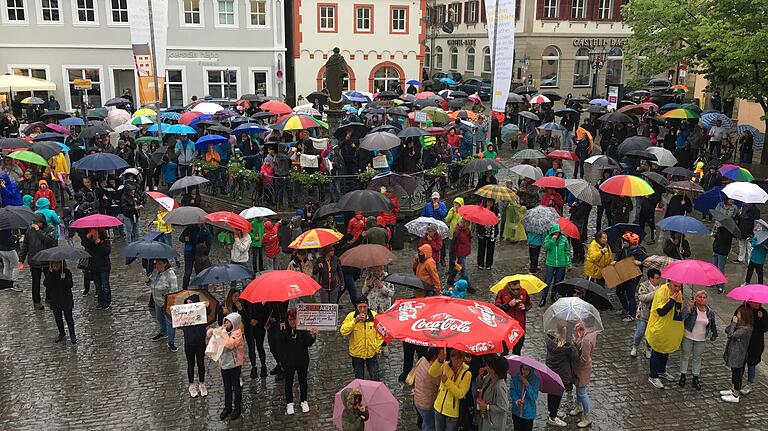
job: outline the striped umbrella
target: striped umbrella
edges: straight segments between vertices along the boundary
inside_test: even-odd
[[[693,119],[700,118],[698,114],[692,111],[685,109],[681,108],[677,108],[669,111],[661,115],[663,118],[680,119]]]
[[[550,103],[551,101],[550,99],[545,96],[541,94],[536,94],[538,95],[533,96],[529,102],[531,104],[535,104]]]
[[[135,126],[139,126],[144,125],[153,124],[154,122],[150,117],[146,116],[135,116],[129,120],[126,124],[130,124]]]
[[[315,228],[307,231],[303,233],[290,243],[289,248],[296,249],[312,249],[321,248],[335,243],[342,239],[343,235],[335,230],[323,228]]]
[[[645,196],[652,195],[655,191],[651,185],[640,177],[629,175],[618,175],[610,178],[602,183],[599,188],[603,191],[610,194],[621,196]]]
[[[156,112],[154,110],[146,108],[136,110],[133,114],[132,113],[133,117],[144,116],[155,116]]]
[[[736,127],[736,130],[739,135],[743,135],[747,131],[751,132],[753,136],[755,144],[760,144],[761,147],[764,142],[766,136],[757,129],[757,128],[751,125],[740,125]]]
[[[328,128],[328,124],[311,116],[300,114],[290,114],[279,119],[277,123],[270,127],[273,129],[283,131],[287,131],[300,130],[319,127]]]
[[[721,121],[722,127],[729,129],[735,127],[732,121],[727,115],[720,113],[713,112],[702,115],[700,118],[700,125],[705,128],[710,128],[715,126],[717,121]]]
[[[475,192],[476,195],[487,198],[493,199],[496,201],[512,201],[516,199],[517,195],[511,190],[507,187],[502,185],[494,184],[490,184],[482,187]]]
[[[729,179],[733,181],[752,182],[754,178],[750,171],[737,165],[731,164],[723,164],[719,169],[720,174]]]

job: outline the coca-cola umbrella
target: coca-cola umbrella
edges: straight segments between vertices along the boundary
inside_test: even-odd
[[[486,226],[491,226],[499,223],[499,217],[494,213],[488,209],[477,205],[462,205],[458,211],[460,216],[471,223]]]
[[[264,272],[248,284],[240,296],[240,298],[252,303],[269,302],[279,302],[286,301],[304,296],[312,295],[320,289],[320,285],[311,277],[301,272],[286,270]]]
[[[420,346],[457,349],[472,354],[502,353],[505,344],[511,349],[523,335],[524,331],[518,322],[493,304],[480,301],[459,299],[440,296],[423,298],[400,299],[388,310],[377,315],[374,321],[374,327],[387,343],[395,339]]]
[[[220,211],[211,213],[206,216],[208,223],[226,230],[235,231],[249,232],[254,229],[250,222],[246,219],[238,214],[227,211]]]

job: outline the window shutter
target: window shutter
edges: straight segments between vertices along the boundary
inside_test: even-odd
[[[536,0],[536,18],[540,20],[544,18],[544,0]]]
[[[464,5],[464,15],[463,19],[465,23],[471,23],[471,20],[469,16],[469,2],[465,2]]]
[[[466,22],[466,20],[463,20],[462,17],[463,7],[463,3],[456,3],[456,24],[461,24],[462,22]]]
[[[559,15],[559,19],[563,20],[567,20],[572,19],[571,10],[572,0],[560,0]]]
[[[587,8],[586,13],[586,19],[590,21],[592,21],[596,19],[597,13],[597,6],[599,2],[599,0],[587,0],[586,7]]]
[[[480,10],[479,10],[481,21],[481,22],[486,23],[487,21],[486,11],[485,4],[485,0],[480,0],[479,5]]]
[[[520,0],[516,0],[515,5],[515,19],[518,20],[520,19],[520,12],[521,4]]]
[[[621,14],[621,6],[625,3],[621,0],[614,0],[614,9],[613,20],[617,22],[623,21],[623,18]]]

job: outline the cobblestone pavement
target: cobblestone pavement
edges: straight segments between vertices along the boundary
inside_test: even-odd
[[[153,343],[148,339],[157,332],[156,322],[146,307],[148,292],[141,280],[142,273],[137,263],[127,267],[117,252],[124,244],[120,239],[114,244],[112,276],[113,310],[96,311],[94,296],[80,297],[81,273],[75,269],[75,319],[79,343],[75,346],[68,343],[53,344],[57,331],[50,311],[34,311],[32,307],[29,270],[22,270],[20,284],[25,292],[0,291],[3,311],[0,315],[3,340],[0,344],[0,430],[55,430],[80,429],[129,430],[142,429],[197,430],[240,429],[283,430],[333,430],[331,415],[334,394],[354,377],[345,342],[338,333],[322,332],[310,351],[309,398],[311,413],[286,417],[282,383],[276,384],[273,379],[250,378],[244,370],[244,418],[233,422],[221,422],[217,416],[223,405],[220,372],[209,360],[206,379],[210,393],[207,398],[190,399],[187,393],[185,360],[182,351],[170,353],[163,343]],[[661,391],[653,389],[647,381],[647,360],[628,356],[633,323],[625,323],[612,313],[603,313],[606,330],[599,336],[594,356],[594,371],[590,391],[594,416],[593,430],[640,430],[680,428],[706,430],[761,430],[768,424],[768,388],[765,384],[768,370],[760,366],[757,387],[737,405],[721,403],[717,391],[730,387],[730,373],[722,361],[725,337],[708,344],[701,376],[703,391],[674,387]],[[492,271],[472,271],[470,277],[480,299],[492,298],[485,288],[503,276],[524,270],[528,252],[523,244],[501,243],[497,248],[497,263]],[[382,378],[401,403],[399,430],[416,430],[408,389],[397,384],[402,362],[401,344],[395,341],[381,361]],[[542,309],[535,307],[529,314],[524,354],[543,360],[544,348],[541,329]],[[720,329],[738,304],[715,294],[711,302],[717,312]],[[741,283],[745,267],[728,261],[730,288]],[[697,256],[707,261],[711,257],[709,241],[697,238],[692,245]],[[394,270],[407,270],[414,244],[407,244]],[[545,429],[546,396],[540,395],[536,429]],[[678,373],[678,354],[670,357],[669,372]],[[214,261],[227,261],[220,250],[216,250]],[[343,306],[345,312],[352,308],[345,296]],[[570,429],[576,429],[574,419],[568,419]],[[660,253],[660,244],[648,247]],[[177,345],[184,344],[179,331]],[[402,297],[409,292],[397,291]]]

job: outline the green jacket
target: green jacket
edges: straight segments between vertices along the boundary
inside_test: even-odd
[[[549,233],[546,237],[543,245],[545,253],[545,265],[552,267],[566,267],[571,266],[572,262],[571,257],[571,250],[569,238],[565,235],[561,233],[560,227],[557,223],[553,223],[549,229]],[[557,233],[561,234],[556,238],[552,235]]]
[[[458,213],[453,205],[448,212],[445,218],[445,222],[449,227],[449,238],[452,239],[456,227],[458,223],[462,218]],[[464,199],[460,197],[456,197],[453,202],[458,203],[463,206],[464,204]]]
[[[264,221],[257,218],[254,218],[251,222],[253,229],[249,234],[251,238],[251,247],[254,248],[258,247],[262,247],[263,236],[265,232]]]

